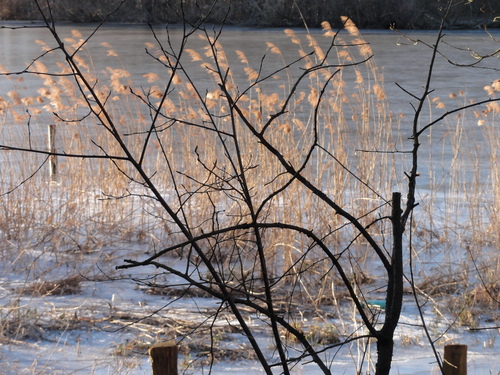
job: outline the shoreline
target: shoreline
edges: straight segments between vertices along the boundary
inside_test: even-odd
[[[212,0],[184,1],[182,7],[176,3],[168,5],[160,1],[144,0],[134,1],[111,1],[97,5],[75,0],[61,0],[52,6],[51,13],[57,21],[80,23],[106,22],[128,24],[178,24],[184,18],[190,22],[196,22],[202,19],[207,23],[244,27],[303,27],[318,28],[323,21],[329,21],[335,27],[341,27],[340,16],[349,16],[359,29],[388,29],[392,27],[404,30],[431,30],[439,28],[442,12],[439,2],[420,4],[415,0],[387,1],[382,4],[368,0],[364,0],[354,3],[340,0],[325,7],[323,2],[315,1],[297,0],[293,6],[264,1],[250,4],[246,1],[234,3],[230,6],[223,4],[212,6]],[[500,5],[483,4],[472,2],[466,5],[459,5],[452,7],[444,28],[451,30],[489,28],[500,28]],[[0,0],[0,21],[41,21],[40,12],[32,0]]]

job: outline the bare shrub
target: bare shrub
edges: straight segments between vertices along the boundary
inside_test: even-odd
[[[268,375],[278,366],[285,374],[299,362],[314,363],[323,373],[331,373],[332,359],[323,352],[348,349],[353,342],[362,347],[377,342],[377,374],[389,374],[393,353],[395,332],[401,312],[406,275],[419,310],[420,294],[412,256],[422,256],[427,249],[415,249],[412,234],[416,231],[435,245],[446,242],[447,236],[437,232],[429,216],[413,215],[419,199],[416,190],[420,169],[420,147],[428,132],[454,114],[498,102],[494,97],[445,111],[435,118],[423,114],[430,103],[442,104],[432,96],[433,68],[439,54],[443,28],[438,33],[436,43],[428,45],[432,54],[423,91],[417,94],[401,88],[415,103],[409,143],[393,133],[398,128],[390,111],[382,77],[369,47],[351,18],[341,17],[342,31],[323,22],[322,44],[311,34],[285,30],[288,43],[284,50],[268,42],[269,57],[282,62],[281,68],[268,69],[264,58],[254,66],[242,51],[225,51],[222,41],[223,28],[206,27],[204,17],[197,24],[187,21],[176,36],[173,31],[151,28],[152,42],[146,42],[146,53],[162,71],[144,73],[141,84],[134,84],[131,73],[120,67],[117,53],[106,42],[99,45],[112,63],[104,69],[95,68],[89,46],[102,25],[84,35],[74,30],[65,36],[55,25],[52,13],[35,1],[53,42],[40,42],[42,54],[21,71],[2,70],[4,76],[33,75],[41,79],[40,95],[22,97],[12,90],[2,109],[6,120],[25,125],[18,134],[8,134],[0,148],[11,156],[12,179],[4,194],[17,202],[7,202],[1,224],[13,246],[23,246],[33,233],[40,236],[36,245],[45,245],[43,256],[55,245],[85,254],[118,243],[140,242],[148,246],[148,252],[134,252],[118,270],[146,268],[150,274],[133,279],[143,286],[182,297],[197,289],[196,296],[208,295],[219,303],[188,330],[207,329],[211,338],[198,347],[211,349],[210,364],[227,353],[217,351],[218,331],[213,329],[218,321],[231,319]],[[47,152],[31,121],[58,123],[63,132],[58,153]],[[65,159],[65,181],[47,185],[39,172],[50,155]],[[342,333],[332,329],[322,309],[326,302],[335,310],[335,318],[352,319]],[[457,278],[443,278],[441,282],[420,286],[431,293],[456,291]],[[69,291],[72,283],[62,282],[27,285],[28,289],[48,293]],[[258,339],[253,319],[259,320],[271,338],[273,354]],[[117,352],[125,354],[143,348],[149,341],[140,336],[130,346],[117,344]],[[33,188],[48,186],[19,210],[9,211]],[[318,323],[305,325],[297,317],[303,314]],[[423,315],[421,321],[430,344],[434,344]],[[288,78],[277,89],[273,80],[279,75]],[[21,153],[31,156],[29,162],[14,159]],[[293,58],[285,57],[284,52],[291,49],[298,51]],[[147,339],[163,339],[161,330]],[[122,314],[121,321],[111,321],[114,327],[127,319]],[[22,224],[11,223],[10,218],[22,219]],[[109,303],[111,317],[117,307]],[[188,48],[197,40],[199,49]],[[398,160],[409,155],[407,164]]]

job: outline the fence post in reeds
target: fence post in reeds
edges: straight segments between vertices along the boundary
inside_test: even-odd
[[[443,375],[467,375],[467,345],[446,345],[444,348]]]
[[[165,342],[153,345],[149,350],[149,355],[152,361],[153,375],[178,375],[177,362],[177,347],[174,341]]]
[[[49,156],[49,169],[50,181],[52,182],[56,182],[57,180],[57,156],[53,155],[56,151],[55,141],[56,135],[56,125],[48,125],[48,142],[49,152],[53,154]]]

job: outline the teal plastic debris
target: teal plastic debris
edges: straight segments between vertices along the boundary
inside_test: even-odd
[[[386,301],[384,300],[366,300],[366,303],[369,307],[374,308],[381,309],[385,309],[386,307]]]

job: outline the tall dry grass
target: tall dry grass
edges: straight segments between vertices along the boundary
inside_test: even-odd
[[[147,151],[146,166],[155,183],[166,197],[175,197],[171,175],[173,170],[181,198],[171,200],[176,208],[183,208],[190,226],[200,231],[210,229],[215,206],[227,222],[242,220],[249,212],[222,190],[199,195],[200,181],[215,182],[205,167],[216,162],[220,172],[231,169],[231,159],[224,156],[220,136],[188,124],[213,120],[220,131],[230,131],[230,109],[217,84],[219,79],[210,68],[217,63],[228,72],[228,87],[235,97],[246,87],[253,85],[237,102],[256,129],[262,129],[266,120],[279,110],[298,74],[294,68],[284,69],[265,81],[255,84],[260,75],[243,51],[227,51],[218,43],[215,59],[208,46],[203,50],[189,50],[186,62],[202,78],[199,88],[182,72],[172,79],[174,89],[161,104],[166,72],[150,72],[137,77],[135,72],[125,70],[111,45],[105,45],[111,64],[105,68],[93,65],[92,50],[84,46],[77,56],[79,65],[96,84],[96,89],[133,154],[139,156],[152,115],[144,100],[162,108],[162,130]],[[2,151],[2,193],[0,215],[0,229],[5,239],[1,249],[2,256],[16,270],[33,268],[33,258],[28,250],[35,248],[48,253],[67,251],[80,255],[109,248],[118,243],[136,243],[140,246],[158,249],[175,243],[177,229],[144,188],[127,177],[137,178],[136,172],[124,162],[101,159],[59,158],[58,184],[50,183],[43,155]],[[362,64],[341,68],[331,81],[319,106],[319,145],[303,173],[326,193],[367,225],[390,212],[387,203],[392,191],[405,191],[406,156],[390,151],[405,150],[399,120],[393,114],[376,58]],[[432,259],[433,249],[449,249],[450,260],[457,257],[451,251],[465,242],[479,258],[482,250],[498,246],[499,203],[498,170],[498,107],[492,106],[483,113],[463,113],[445,123],[447,131],[438,147],[428,148],[429,190],[422,190],[421,205],[414,218],[418,244],[419,258]],[[115,139],[87,113],[85,98],[72,78],[39,75],[39,89],[28,94],[14,89],[0,99],[2,118],[1,137],[4,144],[22,147],[46,148],[46,123],[57,123],[58,150],[63,153],[124,156]],[[354,274],[369,275],[374,269],[372,256],[361,239],[352,243],[354,230],[297,183],[264,206],[262,217],[284,223],[298,223],[326,236],[326,241],[336,253],[350,253],[346,265]],[[287,111],[266,130],[268,138],[293,165],[300,166],[312,145],[314,130],[314,112],[322,85],[337,68],[315,71],[298,87]],[[336,281],[323,254],[311,250],[308,238],[282,230],[265,237],[269,261],[276,274],[305,275],[297,278],[306,296],[316,302]],[[261,202],[284,183],[283,166],[255,140],[236,115],[247,175],[254,202]],[[323,35],[304,34],[286,29],[283,47],[268,42],[268,58],[280,62],[287,61],[282,48],[295,49],[306,69],[321,60],[326,52],[323,46],[335,35],[328,23],[323,23]],[[334,65],[348,64],[369,58],[372,52],[354,24],[346,20],[347,33],[336,37],[336,49],[329,62]],[[478,116],[490,157],[484,161],[484,153],[468,146],[467,131],[472,116]],[[40,60],[35,67],[40,72],[69,73],[62,61],[48,67]],[[382,242],[391,230],[380,222],[369,228]],[[64,41],[75,50],[80,47],[82,36],[76,31]],[[250,260],[253,255],[243,237],[236,247]],[[150,53],[165,63],[165,57],[155,45],[146,44]],[[148,83],[150,88],[139,87],[135,80]],[[429,102],[431,106],[442,106],[439,100]],[[49,48],[44,42],[39,42],[43,51]],[[20,86],[20,82],[10,81],[13,87]],[[75,119],[71,123],[60,119]]]

